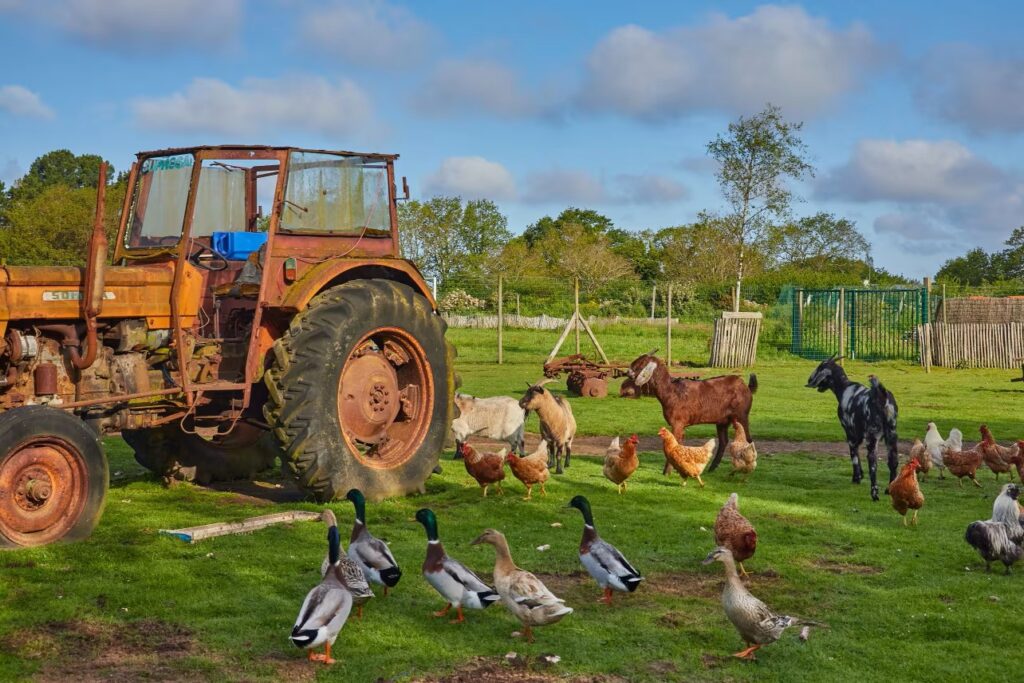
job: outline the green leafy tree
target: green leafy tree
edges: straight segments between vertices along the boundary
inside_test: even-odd
[[[410,200],[399,206],[400,245],[403,257],[413,260],[427,275],[438,277],[443,283],[457,275],[478,272],[495,259],[511,236],[507,226],[507,219],[490,200],[474,200],[464,203],[460,197],[438,197],[423,202]]]
[[[828,263],[841,259],[854,261],[868,259],[870,252],[870,242],[857,230],[855,222],[825,212],[820,212],[816,214],[785,223],[772,229],[770,238],[773,254],[780,264],[805,264],[817,267],[825,267]]]
[[[593,235],[606,234],[615,227],[611,219],[591,209],[582,209],[574,207],[569,207],[561,212],[556,218],[545,216],[525,229],[522,236],[528,245],[532,247],[550,233],[559,230],[570,224],[578,226],[584,234]]]
[[[94,217],[96,194],[95,189],[70,187],[57,184],[45,188],[30,198],[23,198],[10,202],[6,213],[7,223],[0,228],[0,254],[10,265],[84,265]],[[105,226],[111,248],[118,226],[118,215],[124,198],[125,184],[107,187],[105,209]]]
[[[742,282],[746,271],[748,245],[764,240],[773,220],[786,217],[794,197],[788,183],[813,174],[813,169],[806,159],[806,147],[799,136],[803,124],[785,121],[778,107],[769,104],[761,113],[750,117],[741,117],[729,125],[727,134],[718,136],[707,145],[707,152],[719,165],[716,176],[730,210],[721,224],[736,252],[734,310],[739,310]]]
[[[998,279],[1011,279],[1024,278],[1024,225],[1014,229],[1010,236],[1005,243],[1008,248],[995,254],[990,257],[992,269]]]
[[[947,280],[966,285],[977,286],[992,279],[992,259],[982,248],[974,248],[962,256],[947,260],[941,267],[936,275],[937,280]]]
[[[96,188],[102,156],[91,154],[76,155],[67,149],[59,149],[47,153],[34,160],[25,176],[20,179],[10,191],[12,201],[27,200],[38,195],[48,187],[61,186],[73,189]],[[115,176],[114,167],[108,164],[107,173],[107,183],[111,182]]]

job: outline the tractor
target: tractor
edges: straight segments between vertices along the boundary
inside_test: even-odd
[[[209,146],[138,153],[130,173],[115,244],[109,259],[103,217],[106,169],[101,167],[96,216],[85,267],[0,265],[0,546],[31,546],[88,537],[101,516],[109,478],[101,437],[120,433],[140,464],[169,482],[179,479],[200,482],[248,478],[280,461],[284,472],[317,501],[333,500],[358,487],[371,500],[420,490],[436,465],[452,418],[454,349],[445,340],[446,327],[424,278],[413,264],[399,257],[395,155],[258,146]]]

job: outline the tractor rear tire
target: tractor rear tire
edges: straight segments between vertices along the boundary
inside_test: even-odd
[[[231,433],[216,440],[208,440],[197,435],[183,433],[177,423],[149,429],[122,431],[122,436],[135,452],[136,462],[168,482],[175,480],[189,481],[204,485],[214,482],[249,479],[272,466],[282,453],[272,434],[264,430],[239,423]]]
[[[269,396],[263,411],[284,451],[283,466],[316,500],[327,501],[344,497],[349,489],[359,488],[370,501],[422,490],[439,459],[452,418],[454,348],[445,343],[446,322],[432,310],[427,299],[406,285],[386,280],[370,279],[346,283],[322,292],[291,323],[288,331],[273,344],[273,365],[264,374]]]
[[[75,541],[89,537],[101,517],[109,482],[108,463],[98,436],[82,420],[62,410],[39,405],[15,408],[0,414],[0,547],[44,545],[58,541]]]

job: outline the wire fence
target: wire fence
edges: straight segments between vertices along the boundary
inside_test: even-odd
[[[1024,280],[977,287],[943,284],[876,288],[863,286],[808,289],[791,286],[745,285],[740,310],[762,313],[763,323],[758,342],[758,350],[815,359],[824,358],[836,353],[864,361],[899,360],[923,362],[921,334],[925,324],[954,325],[1024,323]],[[573,279],[538,276],[511,278],[485,277],[459,277],[435,284],[439,305],[451,327],[497,329],[500,289],[503,328],[557,331],[568,323],[578,302],[580,314],[594,326],[622,325],[633,328],[664,327],[667,316],[693,333],[711,339],[714,321],[732,307],[730,285],[698,286],[675,283],[646,284],[632,280],[617,280],[577,288]]]

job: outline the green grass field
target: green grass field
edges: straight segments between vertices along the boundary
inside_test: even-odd
[[[904,528],[887,502],[870,503],[867,485],[852,486],[847,459],[805,452],[763,457],[748,484],[733,482],[722,470],[708,476],[705,490],[660,475],[661,453],[647,453],[623,497],[602,477],[598,459],[577,458],[566,475],[552,479],[548,496],[522,501],[523,487],[509,476],[505,495],[484,498],[459,463],[444,462],[444,474],[427,481],[427,494],[368,506],[369,528],[389,542],[405,573],[393,595],[372,600],[362,621],[350,620],[336,643],[334,668],[309,663],[286,639],[305,592],[316,583],[325,547],[322,524],[300,523],[188,545],[156,534],[157,529],[236,520],[281,509],[320,509],[312,503],[270,504],[259,498],[183,485],[166,490],[137,466],[122,441],[107,440],[113,478],[103,522],[89,542],[0,553],[0,680],[299,680],[354,681],[439,679],[472,680],[538,680],[555,679],[671,681],[1015,680],[1015,664],[1001,652],[1018,640],[1024,576],[983,573],[981,561],[962,538],[968,522],[989,516],[998,487],[988,470],[978,475],[985,488],[960,488],[951,479],[923,483],[926,500],[918,528]],[[447,551],[488,577],[495,557],[490,547],[467,546],[488,525],[506,532],[519,565],[538,574],[576,610],[559,624],[539,629],[534,646],[509,637],[519,626],[501,605],[467,615],[468,623],[456,627],[429,615],[443,604],[419,574],[426,538],[412,516],[420,506],[435,509]],[[970,437],[983,419],[1003,441],[1018,434],[1021,396],[1011,390],[1008,371],[932,372],[897,364],[848,365],[854,379],[875,371],[897,395],[905,437],[935,418],[943,428],[958,424]],[[741,642],[719,607],[722,566],[699,564],[713,544],[711,530],[718,509],[731,491],[739,491],[741,508],[759,531],[759,551],[747,564],[751,590],[774,608],[829,624],[802,644],[794,629],[750,664],[729,659]],[[792,440],[841,440],[833,397],[802,388],[814,363],[771,357],[756,368],[762,383],[752,413],[755,436]],[[506,366],[490,365],[493,344],[485,333],[459,330],[450,335],[459,346],[464,390],[481,394],[518,393],[524,379],[535,379],[554,335],[509,332]],[[576,493],[590,497],[599,531],[625,554],[648,578],[635,595],[618,596],[611,609],[595,602],[600,591],[580,567],[576,554],[582,519],[565,504]],[[652,433],[662,422],[655,401],[573,400],[583,434]],[[658,343],[626,332],[601,337],[612,357],[628,358]],[[526,656],[532,679],[502,664],[510,650]],[[352,517],[349,503],[335,503],[344,538]],[[556,666],[542,670],[536,658],[550,652],[562,657]]]

